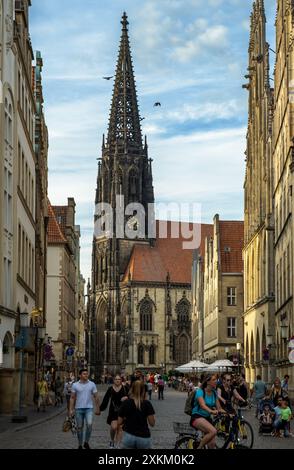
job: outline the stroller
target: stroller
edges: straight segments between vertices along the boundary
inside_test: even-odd
[[[263,399],[260,404],[259,425],[259,433],[265,435],[269,435],[271,434],[273,430],[274,416],[274,406],[271,400],[267,399]]]

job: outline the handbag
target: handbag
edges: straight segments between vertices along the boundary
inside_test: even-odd
[[[77,433],[77,428],[78,428],[76,419],[75,415],[71,415],[73,416],[69,417],[71,425],[71,431],[73,435],[76,435]]]
[[[67,431],[71,430],[71,422],[69,418],[70,417],[66,417],[66,418],[63,424],[62,429],[63,432],[69,432]]]

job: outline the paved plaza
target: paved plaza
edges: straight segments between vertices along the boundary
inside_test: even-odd
[[[29,422],[25,425],[14,425],[10,423],[10,419],[0,418],[0,449],[77,449],[77,440],[70,432],[66,433],[62,432],[62,426],[65,416],[65,409],[50,408],[45,413],[33,411],[29,415]],[[173,449],[176,436],[173,430],[173,421],[188,422],[189,418],[183,411],[186,398],[186,393],[167,389],[165,392],[165,400],[158,401],[157,397],[154,393],[152,401],[156,414],[156,425],[152,430],[153,448],[158,449]],[[260,436],[258,433],[258,422],[254,415],[254,409],[244,412],[244,416],[253,425],[255,441],[254,448],[263,449],[294,449],[294,438],[274,438],[270,436]],[[106,424],[107,410],[100,415],[94,418],[94,423],[92,436],[90,444],[93,449],[107,449],[109,446],[109,426]],[[107,387],[98,385],[100,399],[104,394]],[[293,420],[291,424],[292,432],[294,424]]]

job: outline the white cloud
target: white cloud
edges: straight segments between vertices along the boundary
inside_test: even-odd
[[[202,120],[202,122],[209,122],[214,121],[220,119],[229,119],[237,116],[240,109],[239,105],[236,99],[234,99],[224,102],[217,103],[211,102],[206,102],[202,104],[197,106],[193,106],[189,104],[183,105],[180,109],[167,113],[165,116],[172,120],[183,123],[192,120]]]
[[[189,61],[202,53],[203,54],[218,52],[218,54],[221,49],[225,48],[228,42],[228,29],[223,25],[215,25],[207,28],[199,34],[194,38],[187,41],[181,46],[175,48],[171,56],[180,62],[189,62]]]

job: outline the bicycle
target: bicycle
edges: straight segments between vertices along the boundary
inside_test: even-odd
[[[173,427],[174,431],[178,436],[175,443],[175,449],[197,449],[199,445],[202,438],[202,433],[186,423],[182,423],[174,422]]]
[[[254,434],[253,429],[250,423],[242,417],[242,412],[241,408],[238,408],[237,413],[233,415],[225,414],[220,414],[212,421],[217,430],[216,443],[217,448],[228,449],[242,449],[252,449],[254,442]]]
[[[254,439],[254,435],[252,427],[250,423],[244,419],[241,413],[240,407],[236,415],[220,414],[213,419],[213,423],[217,430],[216,441],[216,449],[250,449],[253,447]],[[175,449],[192,449],[196,450],[198,448],[203,435],[201,431],[197,430],[186,423],[180,423],[174,422],[173,425],[174,430],[178,435],[175,444]]]

